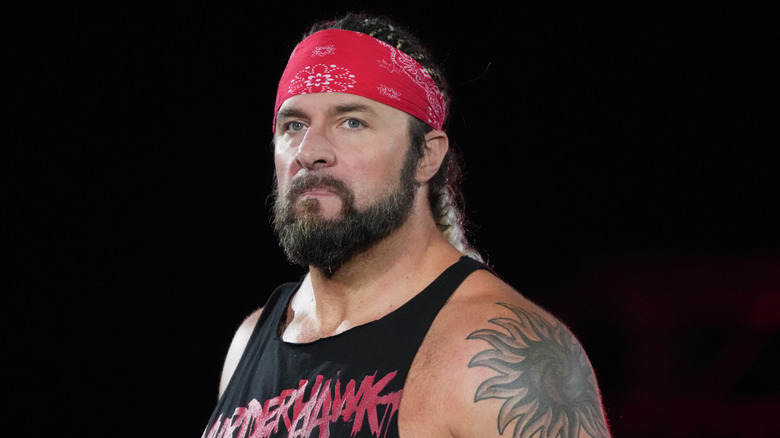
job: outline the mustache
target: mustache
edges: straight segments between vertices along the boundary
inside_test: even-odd
[[[292,202],[301,194],[311,189],[326,188],[330,190],[340,197],[345,200],[353,200],[354,196],[352,192],[343,181],[328,175],[313,175],[309,174],[297,178],[292,181],[285,196],[288,201]]]

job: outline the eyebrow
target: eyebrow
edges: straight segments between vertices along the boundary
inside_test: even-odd
[[[286,118],[305,118],[306,114],[303,110],[296,108],[287,108],[285,109],[280,109],[277,113],[277,119]]]
[[[347,103],[345,104],[336,105],[330,112],[331,114],[335,115],[347,113],[352,112],[359,112],[368,113],[372,115],[377,116],[378,115],[376,111],[368,105],[357,103]]]

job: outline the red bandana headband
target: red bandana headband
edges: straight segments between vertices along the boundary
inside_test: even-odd
[[[303,94],[335,92],[359,95],[393,107],[416,117],[436,129],[442,129],[445,117],[444,100],[439,89],[428,72],[412,58],[394,47],[365,34],[352,31],[331,29],[317,32],[309,36],[298,45],[291,55],[278,87],[274,116],[274,131],[276,115],[281,105],[291,97]]]

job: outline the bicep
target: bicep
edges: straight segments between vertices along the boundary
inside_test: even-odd
[[[241,358],[250,338],[256,324],[262,311],[262,308],[255,311],[244,320],[235,333],[225,359],[221,376],[219,388],[219,396],[221,397],[225,390]]]

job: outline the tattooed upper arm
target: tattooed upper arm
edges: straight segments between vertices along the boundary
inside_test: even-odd
[[[594,374],[586,355],[580,344],[565,326],[536,312],[505,303],[498,303],[510,311],[509,316],[494,318],[489,321],[493,326],[472,332],[467,339],[484,341],[488,348],[474,355],[469,364],[469,368],[484,367],[491,369],[493,374],[479,385],[474,395],[474,403],[496,398],[502,404],[495,417],[498,433],[516,438],[572,438],[581,436],[583,432],[594,438],[609,437],[608,430]]]

